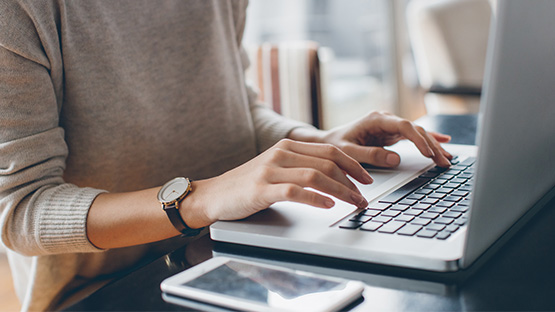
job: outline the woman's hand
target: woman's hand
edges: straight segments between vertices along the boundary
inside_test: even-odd
[[[333,144],[357,161],[381,167],[397,167],[401,161],[399,155],[394,152],[385,149],[382,147],[392,145],[403,139],[407,139],[413,142],[423,155],[432,159],[440,167],[449,167],[452,156],[441,147],[440,143],[446,143],[450,141],[449,136],[433,132],[429,132],[407,120],[388,113],[373,112],[353,123],[324,132],[301,128],[296,129],[290,134],[290,138],[303,141],[313,141]]]
[[[331,208],[335,202],[328,196],[322,194],[328,194],[359,207],[366,207],[368,203],[357,188],[346,176],[348,174],[361,183],[368,184],[373,182],[368,172],[355,160],[347,155],[337,147],[330,144],[306,143],[285,139],[250,161],[217,177],[193,182],[193,191],[184,201],[183,205],[194,209],[181,209],[184,219],[194,221],[204,219],[205,223],[209,224],[218,220],[231,220],[244,218],[268,207],[272,204],[279,201],[293,201],[323,208]],[[204,218],[199,218],[198,209],[204,212]],[[189,224],[193,227],[199,227],[207,224]]]

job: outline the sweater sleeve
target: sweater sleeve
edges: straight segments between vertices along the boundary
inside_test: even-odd
[[[305,123],[287,118],[277,113],[263,103],[258,101],[255,89],[246,82],[246,86],[251,114],[252,116],[255,129],[257,148],[259,153],[267,149],[288,135],[294,128],[305,127],[313,128],[313,126]],[[244,49],[241,49],[241,55],[244,69],[248,68],[249,63],[247,54]]]
[[[25,255],[36,255],[61,253],[98,251],[89,241],[86,234],[86,220],[89,208],[94,199],[102,190],[78,187],[64,182],[63,175],[68,148],[64,138],[64,129],[58,125],[63,93],[61,87],[61,69],[54,68],[52,59],[56,57],[56,49],[44,45],[46,29],[36,28],[36,21],[31,19],[26,10],[18,5],[7,3],[0,6],[2,13],[0,20],[0,69],[0,226],[2,243],[11,249]]]
[[[254,88],[245,80],[245,85],[248,98],[249,106],[253,120],[256,137],[257,150],[260,153],[267,149],[288,135],[294,128],[305,127],[314,128],[313,126],[305,123],[287,118],[275,112],[267,105],[258,101],[258,95]],[[237,19],[236,32],[237,30],[237,38],[243,70],[246,71],[250,64],[247,52],[241,45],[246,19],[246,14],[245,14]],[[246,1],[244,2],[245,9],[240,12],[246,13]]]

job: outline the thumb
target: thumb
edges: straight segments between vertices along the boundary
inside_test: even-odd
[[[350,143],[350,144],[344,146],[343,151],[347,154],[352,157],[356,160],[362,163],[367,163],[375,166],[382,167],[390,168],[398,166],[400,162],[400,157],[397,153],[387,150],[382,147],[364,146],[359,145]]]

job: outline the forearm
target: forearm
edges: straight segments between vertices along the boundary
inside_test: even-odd
[[[99,194],[91,206],[87,220],[87,235],[91,243],[97,247],[105,249],[129,246],[148,243],[169,238],[180,234],[172,225],[157,199],[159,187],[139,191],[123,193],[111,193]],[[195,189],[198,182],[193,182],[193,191],[181,202],[179,211],[183,219],[192,228],[200,228],[209,225],[213,222],[206,217],[201,204],[197,204],[195,200]]]

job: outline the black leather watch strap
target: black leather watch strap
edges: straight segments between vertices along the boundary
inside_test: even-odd
[[[173,203],[166,206],[165,204],[163,208],[174,227],[185,236],[196,236],[201,232],[203,228],[197,229],[193,229],[188,226],[183,219],[180,214],[177,208],[177,203]]]

